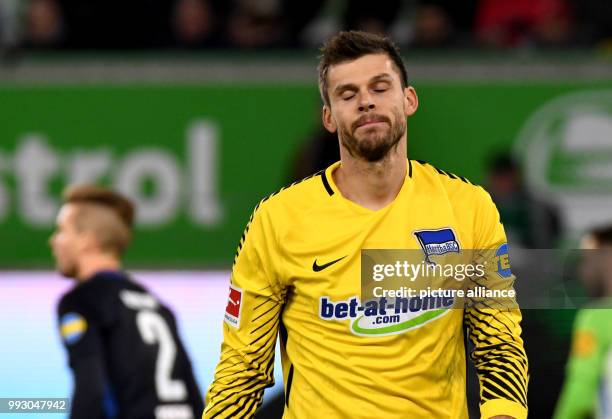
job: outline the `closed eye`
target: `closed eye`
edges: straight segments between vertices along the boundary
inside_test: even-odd
[[[372,90],[377,93],[382,93],[386,91],[390,88],[389,82],[385,80],[379,80],[377,81],[371,85]]]

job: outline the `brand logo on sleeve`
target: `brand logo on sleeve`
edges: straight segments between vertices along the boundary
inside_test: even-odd
[[[495,254],[496,271],[499,276],[503,278],[508,278],[512,275],[509,258],[509,254],[508,247],[507,243],[503,243],[505,244],[500,245]]]
[[[431,230],[425,230],[415,231],[414,233],[425,254],[425,260],[429,263],[434,263],[430,259],[430,257],[440,255],[451,252],[459,253],[460,247],[452,228],[441,228],[443,229]]]
[[[241,289],[230,284],[228,303],[226,309],[224,318],[227,324],[236,328],[239,328],[240,324],[240,319],[242,303],[241,302],[243,293]]]

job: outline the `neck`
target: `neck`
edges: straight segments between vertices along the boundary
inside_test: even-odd
[[[376,162],[369,162],[352,156],[342,146],[340,151],[341,157],[341,165],[332,175],[335,183],[344,197],[368,209],[375,210],[383,208],[393,201],[402,187],[406,174],[407,167],[406,136],[381,160]]]
[[[93,255],[85,255],[81,257],[76,278],[78,281],[83,282],[89,279],[99,271],[108,270],[119,270],[121,267],[121,263],[116,256],[109,254],[97,254]]]

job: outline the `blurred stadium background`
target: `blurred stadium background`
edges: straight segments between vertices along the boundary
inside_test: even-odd
[[[71,284],[55,275],[47,244],[64,185],[91,182],[112,186],[132,197],[138,205],[138,226],[125,266],[175,309],[203,391],[208,386],[218,357],[229,270],[240,235],[255,204],[266,195],[337,160],[337,142],[319,126],[320,101],[316,84],[317,44],[341,29],[360,29],[388,34],[401,46],[411,81],[420,96],[420,110],[409,122],[409,155],[483,184],[494,197],[504,221],[513,255],[526,248],[572,248],[582,229],[612,220],[612,5],[607,0],[392,0],[379,2],[331,0],[292,2],[285,0],[88,0],[4,0],[0,1],[0,349],[0,397],[67,397],[72,387],[55,323],[55,302]],[[525,310],[524,335],[531,365],[530,415],[537,418],[550,418],[561,385],[574,310]],[[277,418],[282,378],[277,367],[277,386],[270,391],[260,417]]]

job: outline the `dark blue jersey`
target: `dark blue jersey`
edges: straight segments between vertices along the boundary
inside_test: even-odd
[[[60,333],[69,355],[69,363],[74,375],[74,392],[70,417],[92,419],[109,417],[131,419],[141,418],[170,419],[200,418],[203,410],[202,397],[194,377],[190,361],[178,334],[175,318],[171,311],[139,284],[132,281],[125,273],[116,271],[101,271],[86,281],[77,285],[61,299],[58,309]]]

